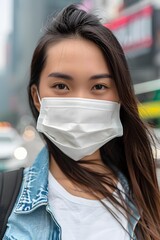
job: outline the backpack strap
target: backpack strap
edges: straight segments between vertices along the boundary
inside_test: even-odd
[[[23,175],[23,168],[20,168],[20,169],[12,171],[6,172],[1,172],[0,175],[0,239],[2,239],[4,234],[6,230],[8,218],[10,215],[14,205],[20,189]]]

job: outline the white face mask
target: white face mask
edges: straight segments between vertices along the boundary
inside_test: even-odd
[[[64,153],[71,158],[77,161],[93,153],[106,143],[116,137],[123,135],[123,130],[119,115],[120,107],[119,103],[109,101],[79,98],[43,98],[41,104],[40,114],[38,119],[37,126],[38,131],[43,133]]]

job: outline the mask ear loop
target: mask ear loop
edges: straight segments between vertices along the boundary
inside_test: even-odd
[[[40,104],[41,106],[41,101],[39,93],[37,89],[36,88],[37,96]]]

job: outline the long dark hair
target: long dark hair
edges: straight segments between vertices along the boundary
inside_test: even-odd
[[[70,5],[61,11],[56,17],[51,18],[46,28],[43,35],[39,41],[33,55],[31,66],[31,74],[28,89],[29,101],[32,112],[36,121],[40,112],[35,108],[31,94],[31,87],[34,83],[39,87],[40,76],[45,64],[47,56],[46,53],[49,46],[70,37],[76,38],[79,37],[92,41],[100,48],[109,66],[115,82],[119,96],[121,104],[120,116],[124,131],[123,137],[117,138],[103,146],[100,150],[102,160],[106,166],[110,168],[115,177],[117,177],[118,171],[122,172],[127,179],[133,196],[141,218],[137,225],[138,233],[141,240],[160,240],[160,195],[157,181],[155,163],[152,152],[151,145],[151,136],[146,125],[140,118],[138,113],[137,102],[133,89],[130,75],[126,60],[122,49],[119,43],[111,31],[102,25],[97,17],[82,10],[76,5]],[[104,186],[104,182],[113,187],[109,177],[99,173],[90,170],[86,167],[81,165],[81,161],[75,162],[64,154],[45,137],[44,137],[48,147],[50,155],[52,154],[60,168],[69,179],[76,183],[86,187],[94,193],[99,193],[103,196],[118,204],[109,191]]]

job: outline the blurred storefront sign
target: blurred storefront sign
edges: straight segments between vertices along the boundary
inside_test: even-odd
[[[131,6],[125,9],[125,11],[121,13],[121,16],[105,24],[105,26],[111,29],[116,36],[120,42],[123,48],[128,61],[129,65],[132,70],[131,72],[134,83],[139,83],[152,80],[152,79],[156,79],[160,77],[160,8],[153,4],[148,4],[144,5],[140,4],[136,4],[136,8]]]
[[[157,102],[147,102],[139,105],[139,110],[140,116],[147,119],[158,118],[160,117],[160,101],[155,101]]]
[[[152,47],[153,43],[153,28],[152,24],[153,14],[153,10],[152,6],[147,6],[132,14],[127,16],[127,15],[121,17],[105,25],[108,27],[112,30],[117,37],[121,44],[126,54],[129,55],[138,56],[150,51]]]

